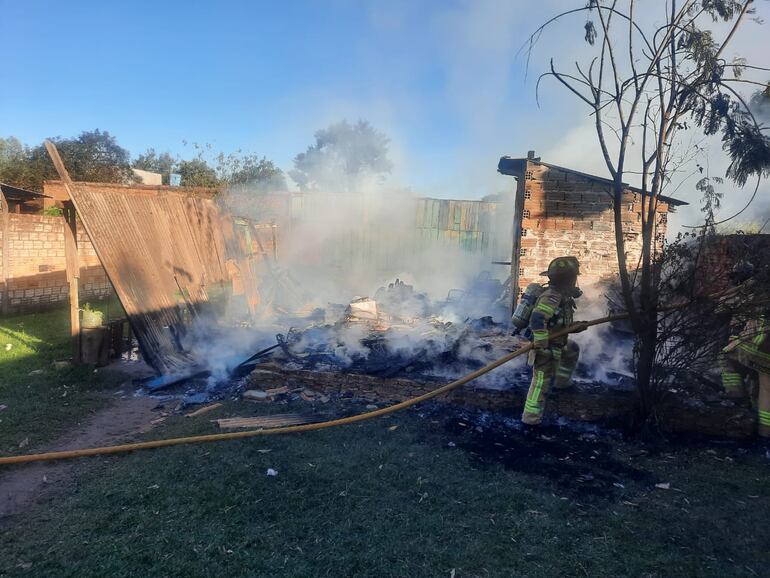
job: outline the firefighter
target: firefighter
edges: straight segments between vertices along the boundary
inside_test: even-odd
[[[579,357],[579,346],[573,341],[569,341],[566,336],[550,339],[550,332],[572,324],[576,298],[582,294],[577,287],[577,278],[579,274],[579,261],[574,257],[566,256],[554,259],[542,275],[548,277],[549,281],[547,288],[538,298],[529,318],[529,325],[533,338],[533,349],[529,355],[529,364],[532,368],[532,379],[525,403],[522,419],[523,423],[533,426],[541,423],[545,407],[545,397],[552,385],[557,389],[563,389],[571,386],[571,379]]]
[[[720,362],[722,383],[726,396],[740,398],[750,395],[745,384],[745,378],[751,373],[756,372],[758,384],[758,432],[761,437],[770,438],[770,316],[766,311],[747,321],[741,329],[731,336],[728,345],[721,351]],[[745,283],[753,276],[753,266],[748,263],[739,263],[733,269],[731,277],[735,284]]]

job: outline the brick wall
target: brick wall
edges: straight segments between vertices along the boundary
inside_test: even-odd
[[[737,264],[743,262],[751,263],[759,274],[767,270],[770,259],[770,234],[730,234],[713,236],[707,239],[705,246],[697,252],[697,265],[695,283],[696,289],[700,295],[707,295],[727,290],[734,285],[730,278],[733,267]]]
[[[521,290],[530,283],[544,281],[540,273],[546,270],[549,263],[555,256],[574,255],[581,261],[581,283],[590,284],[617,274],[617,263],[614,224],[610,186],[607,182],[572,172],[542,165],[528,160],[521,186],[523,190],[519,196],[523,202],[517,208],[521,222],[521,232],[518,256],[518,285]],[[641,251],[641,195],[630,190],[623,194],[623,219],[626,236],[626,252],[629,257],[629,268],[634,267]],[[666,229],[668,205],[661,201],[657,207],[656,232],[662,245]]]
[[[5,279],[7,286],[0,291],[0,311],[7,313],[17,313],[44,309],[68,300],[68,288],[64,252],[64,217],[23,214],[9,214],[7,229],[0,227],[0,279]],[[78,248],[81,268],[80,279],[80,302],[107,297],[112,294],[112,287],[84,230],[78,227]],[[7,248],[7,258],[1,254]],[[2,270],[5,263],[8,270]]]

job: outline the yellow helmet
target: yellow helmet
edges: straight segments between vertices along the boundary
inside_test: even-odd
[[[550,263],[547,270],[541,273],[542,276],[548,276],[549,278],[567,276],[576,276],[580,275],[579,262],[577,258],[573,256],[564,256],[553,259]]]

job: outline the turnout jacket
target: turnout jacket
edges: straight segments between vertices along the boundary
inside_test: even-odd
[[[540,349],[552,347],[564,347],[567,341],[566,335],[553,340],[550,339],[550,330],[559,329],[571,325],[573,321],[575,306],[574,298],[563,293],[552,287],[548,287],[544,293],[539,297],[533,309],[530,319],[530,328],[532,332],[535,348]]]

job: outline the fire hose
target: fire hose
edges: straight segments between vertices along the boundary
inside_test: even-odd
[[[458,379],[426,393],[383,408],[342,418],[321,422],[268,429],[260,429],[237,432],[191,436],[157,440],[110,446],[13,456],[0,457],[0,465],[7,465],[43,461],[54,461],[81,457],[114,454],[179,445],[223,441],[263,436],[305,432],[330,428],[359,422],[394,413],[446,393],[464,385],[518,357],[528,353],[533,347],[531,343],[522,347],[481,368]],[[589,321],[578,322],[565,328],[551,332],[550,338],[559,338],[571,333],[583,331],[589,327],[629,318],[629,313],[621,313]]]

